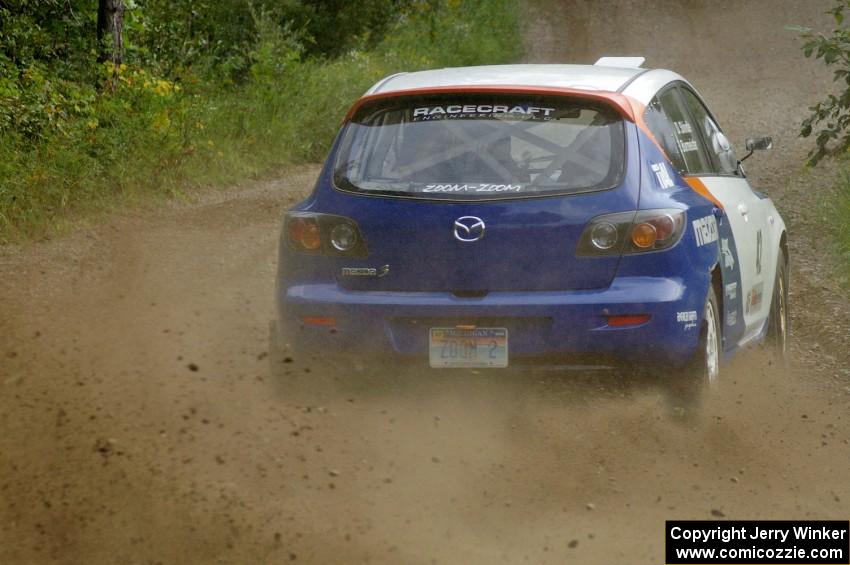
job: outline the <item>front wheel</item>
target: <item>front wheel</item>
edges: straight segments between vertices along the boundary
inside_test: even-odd
[[[787,367],[789,362],[789,345],[790,331],[788,301],[788,284],[787,265],[785,254],[780,250],[777,263],[776,278],[769,315],[767,334],[767,344],[772,355],[781,367]]]

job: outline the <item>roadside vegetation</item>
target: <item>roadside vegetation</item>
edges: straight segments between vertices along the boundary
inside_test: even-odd
[[[827,12],[834,18],[835,26],[829,34],[817,33],[810,28],[794,27],[804,41],[802,48],[805,56],[820,61],[833,70],[834,80],[839,92],[830,95],[810,108],[811,114],[801,125],[801,137],[814,137],[814,146],[809,155],[808,164],[815,167],[824,157],[837,159],[840,170],[839,182],[830,198],[823,199],[821,208],[818,212],[830,222],[834,249],[838,258],[839,276],[845,286],[850,286],[850,0],[836,0],[835,6]]]
[[[48,234],[57,221],[113,205],[130,196],[176,195],[193,186],[218,185],[260,175],[287,163],[321,160],[326,153],[347,107],[379,78],[394,72],[438,67],[509,62],[520,56],[522,43],[514,0],[364,0],[360,2],[305,0],[8,0],[0,2],[0,243]]]

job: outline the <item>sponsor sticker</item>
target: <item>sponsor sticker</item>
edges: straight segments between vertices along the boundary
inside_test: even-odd
[[[733,282],[725,285],[725,292],[727,299],[732,300],[737,299],[737,292],[738,286],[737,282]]]
[[[676,316],[677,322],[685,324],[683,330],[688,330],[696,327],[697,313],[696,311],[685,311],[681,312],[677,312]]]
[[[746,313],[757,312],[761,307],[763,300],[763,283],[761,282],[752,287],[748,294],[746,304]]]
[[[728,269],[734,268],[735,262],[729,244],[728,238],[721,238],[721,255],[722,253],[724,267]]]
[[[503,118],[548,121],[554,118],[555,108],[540,107],[529,105],[469,104],[452,104],[446,105],[420,107],[414,108],[412,121],[428,121],[450,119],[490,119]]]
[[[493,184],[483,183],[445,184],[431,183],[425,185],[421,192],[430,193],[459,193],[474,192],[478,193],[495,192],[519,192],[523,190],[523,186],[518,184]]]
[[[718,240],[718,231],[715,217],[713,215],[697,219],[692,222],[693,227],[698,247],[699,246],[703,246]]]
[[[651,163],[651,168],[654,173],[660,187],[660,188],[665,189],[673,187],[674,183],[665,164],[663,163]]]
[[[726,322],[727,326],[733,326],[737,324],[737,311],[729,311],[726,315]]]
[[[692,322],[696,321],[697,317],[697,311],[686,311],[684,312],[677,312],[677,322]]]

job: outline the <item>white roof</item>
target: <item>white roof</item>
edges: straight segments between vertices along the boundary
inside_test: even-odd
[[[366,94],[372,94],[402,90],[422,88],[461,86],[516,86],[570,88],[593,90],[616,91],[631,79],[646,70],[640,68],[563,64],[517,64],[450,68],[397,74],[380,80]]]

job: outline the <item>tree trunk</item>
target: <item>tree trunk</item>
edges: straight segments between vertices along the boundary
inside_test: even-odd
[[[123,30],[124,0],[98,0],[98,7],[97,32],[97,38],[101,46],[100,61],[110,60],[116,68],[121,64],[122,60],[123,44],[123,38],[122,34]],[[108,34],[112,37],[112,46],[111,50],[106,50],[103,45],[104,41],[104,36]]]

